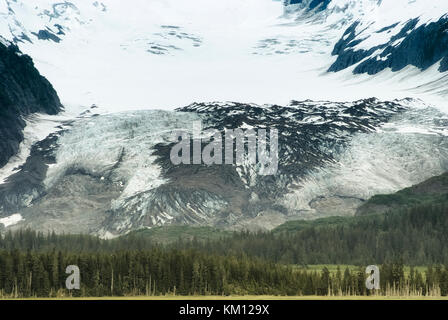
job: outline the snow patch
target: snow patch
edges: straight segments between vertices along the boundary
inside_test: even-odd
[[[56,115],[56,116],[44,114],[33,114],[26,117],[25,121],[26,125],[24,129],[24,139],[20,144],[18,153],[10,159],[8,163],[0,169],[0,184],[5,183],[8,177],[15,173],[21,165],[23,165],[30,154],[31,148],[33,144],[44,139],[52,133],[57,131],[60,126],[63,125],[63,121],[70,119],[73,116],[66,114]]]
[[[3,224],[5,228],[6,227],[12,226],[18,223],[23,220],[24,220],[22,216],[20,216],[22,215],[17,213],[7,217],[3,218],[0,219],[0,224]]]

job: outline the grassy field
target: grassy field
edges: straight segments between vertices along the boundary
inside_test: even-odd
[[[23,299],[2,299],[5,300],[74,300],[97,301],[114,300],[118,301],[123,300],[153,300],[157,301],[172,300],[177,300],[181,301],[186,300],[192,301],[196,300],[200,301],[209,300],[221,301],[220,300],[230,301],[235,300],[259,301],[280,300],[288,301],[315,300],[448,300],[448,297],[433,297],[411,296],[407,297],[393,296],[130,296],[128,297],[98,297],[76,298],[67,297],[65,298],[45,298],[39,299],[35,298]]]

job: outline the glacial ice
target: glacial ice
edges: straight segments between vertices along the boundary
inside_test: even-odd
[[[197,101],[228,100],[245,102],[286,104],[291,99],[355,100],[375,95],[384,100],[412,96],[438,100],[446,105],[446,99],[440,99],[439,94],[446,95],[445,81],[436,67],[422,74],[417,68],[409,68],[396,74],[388,70],[375,77],[353,76],[351,68],[336,74],[326,73],[335,58],[331,54],[336,42],[343,37],[344,30],[355,21],[361,21],[356,30],[357,49],[368,49],[388,41],[410,19],[420,17],[419,24],[425,24],[439,18],[448,12],[447,0],[392,0],[387,1],[367,0],[332,0],[324,11],[311,12],[293,6],[284,12],[283,1],[261,0],[159,0],[155,1],[133,0],[132,4],[120,0],[98,1],[73,0],[65,2],[55,0],[18,1],[0,0],[0,35],[10,40],[16,39],[21,50],[33,58],[39,71],[53,83],[64,104],[73,106],[97,104],[106,110],[119,111],[134,109],[162,108],[171,109]],[[51,32],[62,39],[59,43],[37,39],[35,35],[41,30]],[[394,28],[378,32],[395,24]],[[312,1],[301,1],[306,5]]]
[[[191,114],[181,115],[166,111],[146,111],[142,112],[135,111],[129,112],[99,116],[76,122],[73,128],[62,135],[58,141],[59,147],[56,154],[56,164],[50,167],[45,184],[50,189],[58,180],[68,172],[75,172],[79,171],[101,179],[107,179],[124,187],[121,197],[118,201],[131,197],[139,193],[156,188],[164,184],[166,180],[160,177],[160,167],[154,163],[153,148],[156,144],[172,142],[172,129],[191,130],[191,123],[199,118]]]
[[[302,102],[309,107],[288,106],[281,115],[298,124],[326,126],[330,123],[335,129],[328,132],[328,136],[320,134],[311,137],[322,150],[308,150],[308,157],[320,157],[326,154],[330,159],[291,180],[290,174],[282,170],[271,182],[265,183],[257,167],[247,162],[236,168],[236,172],[247,190],[253,190],[251,197],[256,199],[260,184],[266,183],[264,188],[281,190],[284,185],[288,186],[288,192],[282,192],[272,201],[287,209],[289,218],[308,219],[331,215],[352,215],[361,202],[378,193],[391,193],[418,183],[448,170],[448,115],[417,100],[396,101],[405,109],[387,106],[365,107],[364,116],[369,123],[368,127],[356,129],[356,133],[349,133],[361,123],[350,114],[352,103],[343,105],[327,102]],[[257,109],[257,105],[245,106],[246,114],[234,103],[212,103],[208,104],[194,104],[183,109],[190,112],[150,111],[137,111],[104,115],[78,120],[58,141],[59,147],[56,151],[56,163],[50,167],[45,182],[48,189],[54,186],[64,175],[77,172],[90,175],[102,181],[119,185],[122,189],[120,196],[111,202],[110,209],[114,213],[113,220],[100,232],[122,233],[136,228],[168,224],[177,219],[184,219],[190,223],[204,223],[213,219],[215,213],[230,205],[220,196],[192,186],[192,191],[178,190],[176,183],[170,185],[171,190],[162,189],[169,182],[158,162],[153,148],[158,144],[174,143],[171,131],[180,129],[191,131],[193,122],[201,119],[209,126],[220,125],[220,117],[228,113],[237,118],[244,117],[244,124],[253,123],[258,111],[252,114],[247,108]],[[291,146],[283,146],[287,148],[281,160],[284,168],[300,164],[300,159],[288,153]],[[271,121],[293,124],[278,118],[277,113],[269,113],[269,108],[282,111],[276,106],[266,106],[259,107]],[[393,115],[388,121],[376,127],[372,127],[376,120],[388,114]],[[302,115],[295,120],[294,114],[306,111],[312,114],[321,112],[321,117]],[[335,147],[331,141],[338,141],[342,143]],[[206,186],[214,181],[200,181]]]
[[[313,171],[300,180],[294,183],[300,187],[293,189],[279,202],[291,210],[303,214],[303,218],[313,218],[327,215],[330,210],[337,214],[354,214],[355,207],[350,211],[343,205],[338,208],[332,203],[331,207],[324,207],[318,210],[310,206],[314,199],[356,199],[363,201],[377,194],[388,194],[419,183],[434,176],[442,174],[448,170],[448,116],[430,107],[420,109],[413,108],[402,114],[396,116],[389,122],[384,124],[374,132],[368,133],[361,133],[354,135],[348,147],[336,156],[335,161]]]

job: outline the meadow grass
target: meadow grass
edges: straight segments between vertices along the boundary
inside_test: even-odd
[[[254,301],[274,301],[278,300],[287,301],[327,300],[392,300],[439,300],[448,301],[448,297],[437,297],[415,296],[336,296],[270,296],[264,295],[258,296],[254,295],[240,296],[177,296],[168,295],[164,296],[136,296],[114,297],[81,297],[37,298],[15,299],[1,299],[4,300],[66,300],[105,301],[109,300],[124,301],[139,300],[168,301],[172,300],[177,301],[205,301],[209,300],[218,301],[222,300],[225,301],[239,300]]]

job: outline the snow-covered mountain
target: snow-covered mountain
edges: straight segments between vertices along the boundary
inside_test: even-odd
[[[47,124],[26,119],[25,140],[35,142],[20,145],[19,156],[0,170],[0,225],[16,228],[94,233],[107,237],[137,229],[174,223],[219,226],[227,228],[269,229],[291,219],[311,219],[325,216],[354,214],[364,201],[376,194],[394,192],[448,171],[447,71],[448,67],[447,34],[448,3],[444,0],[425,1],[421,0],[211,0],[53,1],[0,0],[0,35],[31,56],[39,71],[52,82],[65,105],[66,113],[58,118],[46,118]],[[279,130],[279,159],[277,175],[264,175],[256,164],[214,165],[173,165],[169,153],[175,142],[171,134],[173,130],[189,128],[199,119],[208,129],[275,128]],[[37,142],[27,135],[45,132]]]
[[[54,0],[23,1],[0,0],[0,35],[18,44],[21,50],[33,58],[39,70],[52,82],[66,106],[88,106],[94,103],[111,111],[147,108],[173,108],[198,101],[233,101],[286,104],[293,99],[355,100],[371,96],[387,99],[403,98],[408,96],[445,101],[446,49],[445,16],[448,12],[448,3],[444,0],[425,1],[421,0],[294,0],[284,1],[262,0],[195,0],[189,1],[167,0],[134,0],[130,2],[85,0],[58,1]]]
[[[121,234],[139,228],[175,224],[209,225],[230,228],[269,229],[291,219],[310,219],[332,215],[352,215],[363,202],[378,193],[390,193],[425,180],[448,170],[448,116],[420,101],[411,99],[383,102],[376,99],[342,103],[305,101],[293,101],[287,106],[232,103],[196,103],[175,111],[138,111],[98,116],[94,116],[95,108],[73,123],[69,127],[35,145],[25,165],[0,188],[1,211],[4,216],[19,214],[23,220],[11,228],[31,227],[41,230],[96,233],[105,236]],[[214,128],[223,133],[229,128],[277,128],[279,132],[279,156],[278,171],[275,175],[263,176],[258,165],[246,162],[232,165],[174,165],[170,159],[170,151],[175,142],[171,131],[191,128],[193,122],[201,119],[206,129]],[[30,176],[29,171],[37,165],[42,168]]]
[[[26,123],[23,117],[39,112],[53,115],[61,111],[62,106],[55,91],[49,82],[39,74],[35,68],[31,59],[20,52],[17,47],[0,37],[0,167],[5,166],[9,161],[11,157],[16,155],[19,150],[19,145],[23,142],[24,136],[23,131],[26,125]]]

